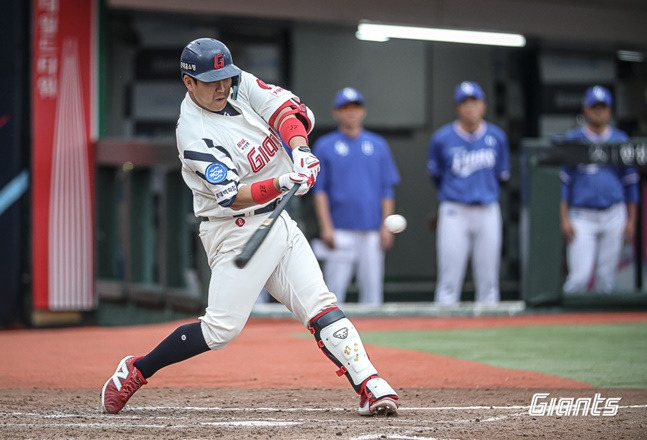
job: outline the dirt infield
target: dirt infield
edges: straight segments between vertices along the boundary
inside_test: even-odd
[[[401,393],[401,410],[398,418],[361,418],[356,413],[357,397],[344,379],[334,375],[335,366],[318,351],[311,337],[302,337],[304,329],[292,320],[252,319],[241,335],[223,351],[208,353],[158,372],[119,415],[102,415],[98,399],[101,386],[125,354],[144,354],[181,323],[177,322],[134,327],[4,331],[0,335],[5,361],[0,366],[0,438],[35,439],[100,438],[104,439],[135,438],[176,439],[180,438],[283,439],[369,439],[378,438],[423,439],[602,438],[626,439],[647,438],[647,389],[592,389],[588,384],[541,373],[504,369],[442,356],[374,346],[366,346],[377,368]],[[518,325],[546,325],[583,323],[647,322],[647,313],[611,313],[599,314],[528,315],[508,317],[457,318],[352,318],[357,328],[361,331],[397,329],[466,328]],[[532,396],[538,392],[550,393],[550,398],[621,398],[617,416],[531,416],[528,411]]]
[[[527,438],[638,439],[647,437],[646,407],[627,407],[646,403],[644,391],[620,390],[622,406],[616,417],[574,416],[567,417],[553,416],[535,417],[528,415],[528,406],[535,390],[521,389],[435,389],[405,388],[401,394],[403,402],[399,416],[387,418],[366,418],[358,416],[355,409],[356,398],[349,390],[333,389],[193,389],[143,388],[119,415],[102,415],[97,406],[98,391],[65,389],[3,390],[0,396],[0,437],[10,439],[198,439],[222,438],[227,439],[440,439],[514,439]],[[594,397],[594,390],[542,390],[556,395],[571,397]],[[602,397],[616,396],[614,390],[601,390]]]

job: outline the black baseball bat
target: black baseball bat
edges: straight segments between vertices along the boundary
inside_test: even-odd
[[[274,224],[291,199],[299,189],[300,184],[295,184],[286,194],[281,201],[270,215],[253,234],[247,242],[240,253],[234,261],[238,268],[244,268],[256,252],[268,234]]]

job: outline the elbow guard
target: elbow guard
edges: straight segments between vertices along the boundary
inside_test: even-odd
[[[276,128],[284,142],[288,145],[290,139],[295,136],[303,136],[307,141],[307,136],[313,129],[315,121],[314,115],[310,109],[304,104],[300,103],[292,99],[287,101],[275,111],[269,121],[270,125]],[[291,119],[289,116],[295,116]]]

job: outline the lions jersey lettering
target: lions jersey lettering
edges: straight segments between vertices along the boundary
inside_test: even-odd
[[[471,204],[487,204],[497,201],[499,196],[499,181],[506,181],[509,177],[509,156],[507,138],[504,132],[497,126],[484,122],[483,126],[474,133],[468,133],[460,129],[456,122],[447,124],[436,131],[429,144],[428,165],[428,173],[437,185],[439,200]]]
[[[468,151],[463,147],[454,149],[451,168],[454,174],[461,177],[466,177],[479,170],[486,169],[490,169],[494,168],[496,161],[496,152],[492,149],[482,149],[474,151]]]

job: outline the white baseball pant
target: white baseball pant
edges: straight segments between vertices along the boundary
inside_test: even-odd
[[[306,239],[288,213],[284,211],[273,226],[254,256],[244,268],[240,269],[235,266],[234,260],[250,236],[269,215],[243,217],[246,223],[243,227],[236,226],[234,218],[226,218],[200,223],[200,234],[212,272],[209,288],[208,304],[204,316],[200,317],[202,331],[208,346],[213,350],[222,349],[238,335],[246,323],[258,296],[264,286],[276,300],[285,305],[306,328],[309,320],[321,311],[336,304],[336,299],[326,286],[318,263]]]
[[[435,302],[442,305],[455,304],[459,302],[468,259],[471,253],[471,261],[476,290],[475,301],[482,304],[494,304],[500,301],[499,282],[499,272],[502,238],[502,225],[500,207],[498,203],[483,205],[470,205],[448,201],[442,201],[438,209],[437,240],[438,278],[435,294]]]
[[[323,263],[323,272],[325,281],[331,291],[336,294],[339,304],[345,302],[347,290],[354,274],[359,292],[358,303],[374,305],[383,304],[384,253],[381,247],[379,231],[373,230],[367,231],[347,230],[335,229],[335,249],[327,249]]]
[[[569,272],[562,290],[567,293],[588,291],[591,278],[595,275],[594,290],[602,292],[612,292],[615,286],[616,275],[624,240],[624,230],[627,219],[627,211],[624,203],[618,203],[605,210],[596,210],[580,208],[569,208],[569,215],[575,234],[574,238],[567,246],[567,263]]]

